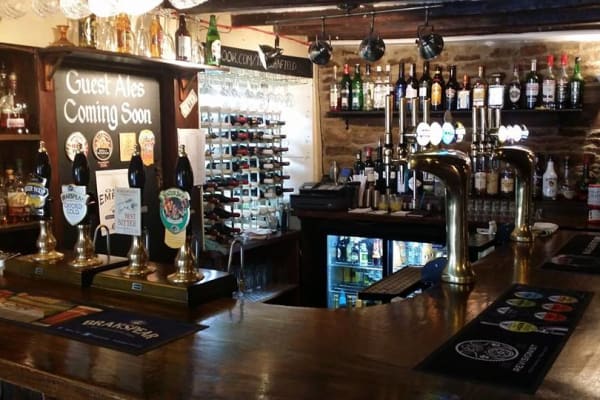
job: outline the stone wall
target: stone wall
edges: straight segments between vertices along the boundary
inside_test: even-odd
[[[598,155],[592,167],[592,174],[600,179],[600,83],[600,42],[501,40],[484,40],[479,41],[447,42],[443,52],[438,58],[430,62],[432,74],[435,64],[444,66],[444,77],[447,81],[447,66],[457,64],[457,76],[460,80],[465,73],[472,77],[477,75],[477,67],[481,64],[485,65],[487,78],[494,72],[504,72],[510,81],[513,64],[520,63],[522,79],[529,68],[531,58],[537,58],[538,72],[545,73],[547,69],[546,58],[548,54],[555,54],[555,76],[559,71],[560,54],[565,53],[569,56],[568,75],[572,74],[575,56],[582,56],[582,72],[586,81],[583,112],[539,114],[525,113],[511,113],[509,122],[504,115],[503,123],[518,123],[527,124],[531,134],[525,144],[537,152],[552,156],[560,161],[568,154],[578,177],[584,152]],[[365,65],[356,53],[357,46],[334,46],[332,61],[326,66],[319,68],[315,77],[319,91],[319,109],[315,115],[320,115],[323,170],[327,171],[331,161],[336,160],[341,167],[352,166],[354,152],[366,146],[376,146],[377,140],[384,134],[384,117],[351,118],[347,128],[345,119],[326,117],[329,107],[329,97],[328,92],[333,72],[333,65],[338,65],[338,71],[342,70],[344,63]],[[416,45],[399,45],[388,45],[385,56],[375,65],[391,63],[394,83],[397,78],[399,63],[417,63],[417,78],[421,77],[423,61],[419,58]],[[471,124],[469,116],[464,122],[469,130]],[[393,141],[397,141],[397,131]]]

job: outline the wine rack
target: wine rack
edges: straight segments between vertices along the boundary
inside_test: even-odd
[[[207,239],[220,244],[227,244],[236,233],[245,232],[267,234],[277,230],[282,196],[288,190],[283,183],[290,177],[285,174],[284,167],[289,164],[282,158],[287,149],[286,135],[282,133],[283,122],[279,112],[253,111],[222,107],[206,107],[201,110],[201,125],[206,135],[205,161],[206,181],[204,188],[204,225]]]

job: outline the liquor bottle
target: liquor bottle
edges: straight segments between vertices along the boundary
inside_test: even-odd
[[[365,77],[363,80],[363,109],[366,111],[372,111],[374,108],[374,94],[375,84],[373,79],[371,75],[371,65],[367,63],[365,69]]]
[[[418,81],[416,78],[416,68],[415,63],[411,63],[409,69],[409,75],[406,84],[406,96],[408,109],[410,112],[412,103],[411,99],[418,98],[418,92],[419,88]]]
[[[341,99],[340,103],[341,105],[341,110],[346,111],[351,109],[352,89],[352,84],[349,72],[349,65],[344,63],[344,70],[343,75],[341,81],[341,91],[340,89]]]
[[[450,65],[449,78],[446,84],[445,94],[446,98],[446,110],[457,110],[457,99],[459,88],[459,84],[456,78],[456,65]]]
[[[464,74],[462,83],[461,84],[459,90],[457,94],[457,110],[470,110],[471,107],[470,82],[468,74]]]
[[[385,90],[382,67],[379,64],[376,68],[375,84],[374,93],[374,109],[379,110],[384,109],[385,105]]]
[[[543,186],[542,190],[543,198],[548,199],[555,200],[557,196],[558,190],[558,183],[557,181],[558,177],[556,172],[554,168],[554,163],[551,157],[549,157],[547,164],[546,170],[543,175]]]
[[[346,252],[347,242],[346,244],[347,237],[343,236],[339,236],[336,244],[335,253],[335,261],[338,262],[345,262],[347,261]]]
[[[504,108],[505,86],[503,82],[504,74],[499,72],[492,74],[492,79],[488,89],[488,96],[487,103],[490,108],[497,108],[501,109]]]
[[[374,167],[376,183],[376,189],[383,193],[385,190],[385,178],[383,168],[384,168],[383,159],[383,147],[382,142],[380,137],[378,142],[376,158],[374,161]]]
[[[133,53],[133,33],[131,27],[131,22],[128,15],[124,13],[121,13],[116,16],[116,25],[117,47],[117,52],[122,53]]]
[[[474,174],[475,175],[474,182],[474,195],[480,197],[484,197],[486,193],[487,187],[487,163],[486,157],[484,152],[480,151],[477,155]]]
[[[424,105],[427,100],[431,99],[432,80],[429,73],[429,62],[424,60],[423,69],[423,73],[419,81],[419,107],[421,111],[424,109]]]
[[[522,100],[521,93],[521,83],[519,73],[519,66],[516,64],[514,64],[513,69],[513,76],[511,82],[509,83],[508,94],[508,104],[511,109],[516,109],[520,108],[521,100]]]
[[[96,34],[96,18],[95,14],[91,14],[86,17],[80,19],[78,23],[79,38],[78,45],[81,47],[96,48],[97,43]]]
[[[479,65],[478,70],[478,75],[475,79],[472,86],[472,107],[482,107],[486,106],[487,102],[487,97],[488,85],[487,81],[485,77],[485,69],[483,65]]]
[[[363,108],[363,91],[362,80],[360,72],[360,64],[355,64],[354,75],[351,82],[352,86],[351,109],[354,111],[361,111]]]
[[[219,32],[217,27],[216,16],[214,15],[210,15],[209,24],[206,37],[205,44],[205,64],[210,65],[219,66],[221,63],[221,41]]]
[[[330,84],[329,94],[330,102],[330,111],[341,111],[341,103],[340,84],[337,78],[337,65],[334,65],[333,70],[333,75],[332,80]]]
[[[144,167],[140,152],[140,148],[139,144],[136,144],[128,166],[128,179],[129,187],[134,188],[140,188],[143,195],[143,191],[145,184],[145,174]]]
[[[90,177],[90,171],[88,162],[87,158],[82,150],[81,144],[78,144],[76,153],[73,160],[72,169],[72,180],[75,185],[82,186],[86,186],[86,188],[89,183]]]
[[[38,150],[34,159],[34,166],[33,175],[31,180],[44,186],[47,192],[44,194],[43,206],[36,205],[32,210],[31,214],[40,219],[49,219],[51,215],[51,206],[49,196],[49,192],[51,177],[51,167],[49,158],[44,141],[40,141]],[[43,194],[38,192],[39,188],[38,190],[34,190],[35,195],[40,196]],[[25,191],[29,193],[27,187]]]
[[[395,100],[394,107],[398,111],[400,103],[400,99],[406,97],[406,86],[407,84],[405,78],[405,73],[404,69],[405,67],[404,63],[399,63],[399,69],[398,78],[395,84],[394,92]]]
[[[150,30],[150,50],[152,58],[161,58],[162,54],[161,48],[163,39],[163,31],[162,27],[160,23],[160,17],[157,13],[152,19]]]
[[[186,25],[185,14],[179,14],[179,23],[178,28],[175,33],[176,53],[176,59],[184,61],[191,61],[191,41],[192,43],[191,36]]]
[[[541,199],[543,191],[543,175],[544,171],[543,166],[544,162],[543,158],[541,154],[536,154],[535,159],[535,166],[533,180],[533,199]]]
[[[534,109],[538,105],[539,99],[539,78],[537,74],[537,60],[532,58],[531,63],[531,68],[525,79],[525,107],[528,109]]]
[[[179,145],[178,154],[178,158],[176,162],[175,173],[175,185],[180,189],[186,191],[191,194],[191,192],[193,185],[193,172],[188,158],[185,149],[185,145]]]
[[[488,156],[488,165],[486,179],[486,196],[491,197],[497,197],[499,190],[499,160],[492,156]]]
[[[584,155],[583,159],[582,174],[578,182],[577,187],[577,199],[587,202],[589,184],[591,183],[590,170],[589,166],[590,164],[590,158],[588,155]]]
[[[554,55],[548,55],[547,59],[548,69],[546,74],[543,78],[542,83],[542,107],[549,109],[555,109],[555,102],[556,80],[553,70],[554,62]]]
[[[383,77],[384,89],[383,99],[384,105],[384,109],[385,107],[385,97],[388,95],[394,95],[394,84],[392,80],[391,70],[391,66],[390,64],[386,64],[385,69],[385,73]]]
[[[375,167],[374,163],[372,159],[372,148],[370,147],[366,147],[365,150],[365,159],[364,163],[365,165],[364,174],[366,175],[367,181],[368,183],[372,183],[374,185],[376,180],[375,173]]]
[[[583,104],[584,78],[583,80],[580,68],[580,57],[575,57],[575,64],[573,74],[569,82],[569,88],[570,108],[582,108]]]
[[[362,160],[362,153],[359,149],[355,155],[355,161],[353,165],[353,171],[354,175],[364,175],[365,169],[365,165],[363,161]]]
[[[565,199],[570,200],[574,198],[576,194],[574,183],[572,177],[570,170],[569,155],[565,155],[563,162],[563,173],[559,189],[561,194]]]
[[[7,94],[0,99],[0,130],[6,133],[21,134],[29,133],[27,106],[25,102],[19,100],[17,96],[17,74],[13,72],[8,75],[8,81]]]
[[[435,68],[435,72],[432,79],[431,90],[431,111],[440,111],[444,110],[445,104],[445,83],[443,79],[441,66],[438,64]]]
[[[555,100],[556,104],[556,108],[561,109],[565,109],[569,107],[569,78],[567,72],[567,65],[568,59],[566,54],[561,54],[561,69],[560,73],[556,82],[556,98]]]
[[[511,199],[514,198],[514,172],[512,168],[509,163],[506,163],[504,168],[501,173],[500,178],[500,193],[502,197]]]

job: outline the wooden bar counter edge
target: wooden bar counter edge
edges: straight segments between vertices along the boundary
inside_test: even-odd
[[[478,279],[470,292],[450,285],[441,285],[405,301],[351,310],[329,310],[250,303],[222,298],[193,309],[135,299],[116,293],[27,279],[6,273],[0,280],[0,287],[115,307],[168,318],[205,324],[208,328],[138,356],[91,345],[0,321],[0,379],[45,393],[48,398],[73,399],[339,399],[600,399],[600,340],[600,297],[594,296],[577,327],[533,396],[496,386],[476,383],[415,371],[415,366],[481,312],[514,282],[546,287],[595,291],[600,285],[600,276],[544,270],[540,266],[577,232],[559,231],[550,237],[537,239],[533,245],[507,244],[473,265]]]

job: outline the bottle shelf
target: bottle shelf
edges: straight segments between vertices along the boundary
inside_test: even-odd
[[[503,109],[502,114],[548,114],[577,113],[583,110],[579,108],[577,109]],[[370,117],[384,117],[384,110],[376,110],[374,111],[328,111],[326,114],[327,117],[337,118]],[[456,116],[470,116],[472,112],[471,110],[452,110],[451,113]],[[431,117],[443,117],[445,111],[431,111]],[[394,116],[398,116],[398,111],[394,110]]]
[[[41,136],[37,134],[0,134],[0,142],[7,142],[28,141],[39,141],[41,138]]]

